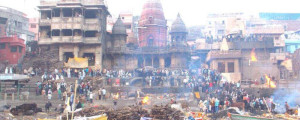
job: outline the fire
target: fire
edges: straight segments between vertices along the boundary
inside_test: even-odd
[[[142,103],[145,104],[149,102],[149,97],[147,96],[143,98]]]
[[[256,62],[257,60],[255,50],[255,48],[253,48],[251,52],[251,60],[252,62]]]
[[[265,77],[267,81],[266,80],[266,85],[271,87],[272,88],[276,88],[276,86],[275,82],[271,80],[271,78],[267,75],[265,75]]]

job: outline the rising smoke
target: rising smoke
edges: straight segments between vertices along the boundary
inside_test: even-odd
[[[275,91],[271,97],[276,105],[275,111],[279,113],[281,113],[281,114],[286,112],[285,106],[285,102],[287,102],[289,104],[290,108],[296,108],[298,104],[299,106],[300,104],[300,90],[292,89],[279,89]]]

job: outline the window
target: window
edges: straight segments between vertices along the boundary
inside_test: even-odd
[[[0,17],[0,24],[6,24],[7,22],[7,18],[4,18]]]
[[[5,49],[6,45],[5,43],[1,43],[0,45],[0,49]]]
[[[230,73],[234,73],[234,62],[229,62],[228,65],[228,72]]]
[[[36,24],[31,24],[31,28],[36,28]]]
[[[17,52],[17,46],[11,46],[11,52]]]
[[[218,65],[218,70],[220,73],[224,73],[225,71],[225,63],[223,62],[219,62]]]
[[[224,30],[218,30],[218,34],[224,34]]]
[[[23,46],[22,48],[20,45],[19,49],[19,53],[22,53]]]

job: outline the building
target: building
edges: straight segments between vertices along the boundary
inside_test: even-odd
[[[112,31],[111,40],[107,39],[106,44],[107,49],[104,58],[104,63],[103,61],[104,68],[111,69],[118,69],[133,70],[137,68],[149,67],[156,68],[187,68],[188,66],[189,55],[190,51],[186,40],[187,35],[187,31],[185,25],[179,15],[172,25],[170,33],[172,40],[171,45],[167,44],[167,37],[168,33],[167,28],[167,22],[165,18],[162,6],[160,0],[148,0],[144,5],[142,13],[138,23],[138,47],[134,47],[126,46],[126,37],[128,36],[126,30],[128,28],[122,19],[121,14],[120,16],[114,25]]]
[[[94,66],[98,68],[102,68],[102,51],[103,47],[102,44],[107,36],[106,26],[108,13],[107,8],[103,2],[103,0],[61,0],[57,1],[49,0],[42,0],[38,7],[40,11],[39,34],[40,34],[38,43],[40,47],[42,53],[47,51],[56,50],[57,54],[59,61],[67,62],[69,58],[78,57],[88,57],[88,66]]]
[[[18,64],[20,59],[22,58],[25,53],[26,45],[25,47],[24,40],[20,38],[19,38],[16,36],[12,37],[1,37],[0,40],[0,61],[3,61],[8,63],[9,64],[14,65]]]
[[[25,16],[27,15],[23,13],[14,9],[13,9],[6,7],[0,6],[0,38],[3,37],[12,37],[16,35],[18,37],[25,40],[26,41],[34,40],[35,34],[29,31],[29,19]]]
[[[298,49],[300,48],[300,36],[299,31],[295,32],[287,32],[284,34],[285,44],[285,51],[289,53],[293,53]]]
[[[33,35],[35,36],[33,40],[36,41],[38,41],[38,36],[39,30],[38,32],[39,25],[38,27],[39,21],[39,19],[37,18],[29,18],[29,31],[35,34]]]
[[[285,60],[287,55],[285,52],[285,39],[282,38],[285,32],[285,28],[284,25],[278,24],[269,24],[268,21],[258,18],[251,18],[249,19],[242,16],[242,14],[218,14],[216,15],[210,15],[211,20],[212,18],[211,24],[206,27],[206,30],[211,30],[213,34],[206,35],[206,41],[202,42],[196,43],[196,49],[193,54],[199,56],[201,63],[205,63],[212,69],[219,70],[225,78],[236,82],[241,80],[244,81],[250,81],[259,80],[263,76],[267,74],[275,78],[276,80],[283,79],[281,74],[284,74],[286,70],[280,67],[281,63]],[[221,42],[220,41],[220,37],[227,38]],[[217,41],[211,39],[215,39],[215,36],[219,36]],[[225,31],[217,34],[217,30]],[[254,56],[257,60],[251,60]],[[225,18],[227,19],[220,19]]]
[[[207,23],[205,29],[205,36],[212,39],[213,40],[222,41],[222,38],[226,35],[232,33],[243,33],[245,28],[244,14],[242,13],[224,13],[220,14],[209,14],[207,17]]]

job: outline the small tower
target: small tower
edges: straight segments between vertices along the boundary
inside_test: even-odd
[[[121,47],[126,45],[127,36],[126,29],[125,25],[124,25],[122,20],[121,20],[120,16],[119,16],[112,29],[112,33],[113,39],[112,46],[115,47]]]
[[[185,25],[182,19],[181,18],[179,13],[178,12],[177,18],[173,23],[171,29],[170,36],[171,34],[171,42],[172,46],[187,46],[187,42],[186,37],[188,33]]]

